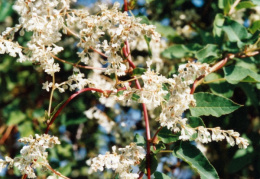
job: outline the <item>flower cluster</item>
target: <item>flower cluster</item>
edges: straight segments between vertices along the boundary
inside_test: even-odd
[[[8,40],[6,40],[2,37],[4,36],[0,36],[0,54],[4,54],[6,53],[13,57],[16,57],[17,55],[21,58],[19,59],[23,59],[25,58],[22,52],[22,48],[17,42],[15,43]]]
[[[185,125],[185,123],[182,117],[183,112],[189,108],[189,106],[195,106],[196,104],[195,99],[194,99],[192,94],[190,94],[190,85],[193,84],[196,78],[206,74],[208,73],[210,68],[209,68],[208,64],[203,64],[191,62],[188,63],[180,66],[178,72],[179,70],[179,75],[174,75],[172,79],[169,79],[170,89],[169,88],[170,94],[170,96],[168,101],[162,107],[162,111],[159,118],[158,119],[162,127],[163,126],[167,126],[167,128],[172,130],[176,132],[180,131],[180,127],[179,124]]]
[[[76,27],[81,27],[79,34],[80,41],[78,44],[79,47],[83,48],[85,53],[81,53],[79,54],[83,62],[89,56],[87,52],[92,48],[103,50],[107,58],[107,62],[109,65],[106,72],[107,74],[116,73],[117,76],[125,75],[125,72],[128,68],[127,64],[124,61],[123,57],[118,54],[121,48],[121,45],[127,40],[131,42],[138,37],[145,35],[152,38],[153,40],[158,42],[160,40],[160,36],[155,30],[155,26],[151,25],[142,24],[140,23],[141,19],[130,16],[125,12],[123,13],[118,11],[119,3],[115,3],[113,7],[110,9],[105,5],[100,5],[101,11],[99,16],[94,15],[90,16],[87,12],[75,11],[71,12],[70,16],[67,20],[68,27],[72,29]],[[101,38],[107,34],[110,36],[110,41],[106,40],[100,41]]]
[[[115,170],[116,173],[118,173],[120,178],[127,179],[134,179],[139,177],[140,176],[136,173],[131,173],[132,167],[133,166],[140,164],[140,160],[144,159],[145,155],[145,150],[141,147],[136,145],[136,143],[131,143],[130,145],[125,147],[126,148],[119,148],[118,151],[119,153],[116,152],[116,146],[112,147],[113,152],[111,153],[108,152],[104,155],[98,155],[98,157],[96,157],[87,161],[87,164],[91,166],[91,172],[94,171],[96,172],[98,170],[103,171],[105,166],[105,168]]]
[[[46,169],[49,165],[47,158],[48,154],[45,150],[48,148],[52,148],[55,144],[60,144],[60,142],[57,137],[51,137],[50,135],[46,134],[40,135],[36,134],[34,139],[32,136],[22,138],[17,141],[27,144],[20,150],[21,156],[19,157],[14,157],[16,158],[12,159],[9,157],[5,157],[5,161],[0,159],[0,172],[6,165],[10,165],[8,167],[10,168],[14,166],[18,168],[19,171],[23,174],[29,175],[28,176],[28,178],[35,178],[36,176],[34,172],[34,168],[42,166],[43,169]]]
[[[195,141],[203,143],[207,143],[213,141],[221,141],[225,139],[231,146],[238,145],[239,148],[247,148],[247,147],[249,144],[247,140],[241,137],[239,133],[232,130],[221,130],[220,127],[212,128],[206,128],[202,126],[200,126],[196,128],[190,128],[186,126],[181,128],[181,136],[178,138],[181,140],[191,140],[195,135]]]
[[[197,136],[195,140],[203,143],[207,143],[213,141],[220,141],[226,139],[228,143],[232,146],[236,144],[241,148],[246,148],[248,145],[248,140],[239,137],[239,133],[232,130],[225,131],[218,128],[207,129],[202,126],[195,128],[188,127],[187,122],[187,118],[182,118],[182,113],[190,107],[188,106],[196,106],[196,102],[191,93],[190,95],[190,85],[193,84],[195,79],[203,75],[207,75],[210,71],[208,64],[192,63],[188,63],[180,66],[178,70],[179,74],[173,76],[173,79],[169,79],[170,81],[170,97],[166,104],[162,106],[162,111],[158,120],[163,127],[165,126],[175,132],[181,132],[179,139],[182,140],[190,140],[194,139],[194,135]]]

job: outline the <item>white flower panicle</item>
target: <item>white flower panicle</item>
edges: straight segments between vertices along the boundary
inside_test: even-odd
[[[159,75],[153,71],[150,70],[150,67],[141,77],[143,81],[144,85],[141,89],[131,88],[129,87],[125,90],[124,91],[122,96],[117,98],[118,100],[122,100],[127,101],[128,104],[131,104],[133,100],[132,101],[132,97],[134,94],[139,96],[139,99],[136,101],[140,103],[145,103],[149,109],[153,109],[156,107],[160,106],[163,101],[165,101],[164,97],[168,94],[168,90],[163,89],[163,84],[168,82],[168,80],[166,77]]]
[[[70,9],[70,0],[17,0],[13,8],[20,16],[18,25],[14,28],[8,28],[0,39],[0,54],[8,53],[12,56],[19,55],[18,62],[30,61],[31,62],[37,62],[44,71],[51,76],[60,71],[59,64],[54,62],[54,56],[64,49],[56,45],[61,39],[62,32],[67,35],[68,33],[72,34],[80,39],[77,45],[85,50],[77,53],[82,63],[87,64],[92,60],[92,49],[103,51],[107,57],[106,62],[108,66],[106,70],[106,74],[116,73],[117,76],[125,75],[125,71],[130,67],[125,61],[123,55],[119,53],[123,44],[127,39],[130,43],[141,36],[145,35],[152,38],[153,42],[160,42],[160,34],[155,31],[155,26],[140,23],[141,19],[130,16],[125,12],[123,13],[118,10],[120,5],[116,2],[110,10],[106,5],[100,5],[101,12],[97,15],[91,15],[85,10]],[[87,83],[83,73],[78,75],[69,77],[67,87],[56,84],[60,92],[64,92],[69,86],[69,90],[82,89]],[[17,44],[4,39],[5,37],[10,36],[13,40],[14,33],[19,31],[22,36],[25,32],[32,32],[31,38],[24,50]],[[109,41],[103,38],[104,35],[110,35]],[[44,89],[48,90],[51,87],[44,83]],[[70,84],[71,81],[77,81],[76,84]],[[156,58],[157,61],[161,59]]]
[[[212,128],[206,128],[202,126],[200,126],[196,128],[192,128],[185,126],[183,126],[181,130],[181,136],[178,138],[181,140],[190,140],[195,137],[195,141],[203,143],[207,143],[213,141],[221,141],[225,139],[231,146],[238,145],[239,148],[247,148],[247,147],[249,144],[248,140],[245,139],[241,137],[239,133],[232,130],[221,130],[220,127]]]
[[[65,10],[70,8],[69,3],[71,2],[68,0],[17,0],[13,8],[13,9],[17,11],[20,16],[19,22],[22,26],[22,30],[30,31],[34,32],[30,42],[39,45],[50,45],[59,41],[60,41],[62,35],[59,31],[64,27],[64,19],[62,13]]]
[[[145,152],[144,148],[141,147],[136,145],[136,143],[131,143],[130,145],[125,147],[126,148],[119,148],[117,154],[116,150],[116,146],[112,147],[113,152],[111,153],[108,152],[104,155],[98,155],[98,157],[96,157],[87,161],[87,164],[91,166],[91,171],[89,172],[95,172],[98,170],[103,171],[105,166],[105,168],[114,170],[115,172],[119,174],[119,178],[124,179],[134,179],[139,177],[140,176],[136,173],[131,173],[132,167],[139,164],[141,160],[145,158]]]
[[[87,51],[92,47],[98,49],[103,50],[107,56],[107,63],[109,63],[106,73],[108,74],[115,73],[119,76],[125,75],[125,72],[128,68],[127,64],[123,62],[124,58],[117,53],[121,50],[121,44],[127,40],[131,42],[140,36],[145,35],[152,38],[154,41],[159,42],[160,40],[160,34],[155,31],[155,26],[151,25],[141,24],[140,21],[141,19],[130,16],[125,12],[123,13],[118,10],[120,4],[116,2],[110,10],[106,5],[100,5],[101,10],[100,15],[93,15],[91,16],[84,12],[80,11],[73,11],[70,16],[67,20],[68,27],[73,28],[80,27],[79,35],[80,39],[78,46],[81,47]],[[111,37],[110,41],[105,40],[100,42],[100,40],[106,33]],[[80,53],[81,58],[84,59],[89,55]]]
[[[134,94],[139,96],[137,102],[141,103],[145,103],[151,109],[156,108],[154,107],[162,106],[162,110],[160,122],[162,126],[168,126],[168,128],[173,128],[173,121],[178,118],[181,118],[183,112],[188,109],[190,105],[195,106],[195,101],[192,94],[190,94],[190,86],[198,76],[206,75],[209,71],[209,65],[207,64],[194,63],[194,62],[182,65],[179,68],[179,75],[175,75],[171,78],[168,79],[165,77],[156,73],[149,68],[151,60],[148,64],[148,69],[141,77],[144,84],[141,89],[132,88],[128,87],[123,93],[123,95],[119,96],[117,100],[127,101],[129,103],[133,102],[132,97]],[[170,92],[168,101],[165,100],[165,96]],[[167,89],[169,86],[169,90]]]
[[[188,127],[186,118],[182,118],[182,115],[185,110],[189,109],[189,106],[196,106],[196,102],[191,93],[190,95],[190,85],[193,84],[195,79],[203,75],[207,75],[210,71],[208,64],[193,63],[189,63],[179,66],[179,74],[173,76],[173,79],[169,79],[168,82],[170,85],[170,95],[169,99],[166,104],[162,105],[162,111],[158,120],[162,127],[166,127],[171,130],[175,132],[180,132],[179,140],[192,140],[196,134],[195,141],[206,143],[213,141],[220,141],[226,139],[228,143],[233,147],[236,143],[239,148],[245,148],[249,145],[247,140],[243,138],[239,137],[239,133],[232,130],[225,131],[220,129],[219,127],[215,128],[205,128],[201,126],[197,128],[192,128]]]
[[[13,57],[17,57],[17,54],[19,58],[18,62],[19,60],[21,61],[25,61],[25,57],[22,52],[22,48],[17,42],[15,43],[11,41],[7,40],[4,39],[3,36],[0,36],[0,54],[4,54],[6,53]]]
[[[24,175],[24,174],[28,175],[28,178],[35,178],[36,176],[34,170],[37,167],[41,167],[46,170],[46,166],[50,166],[49,165],[47,158],[48,154],[45,150],[48,148],[52,148],[55,144],[60,144],[60,142],[57,137],[53,136],[53,137],[47,134],[40,135],[36,134],[34,139],[32,136],[22,138],[17,141],[27,144],[20,150],[21,156],[19,157],[14,157],[16,158],[12,159],[9,157],[5,157],[5,161],[0,159],[0,172],[7,164],[9,168],[12,168],[13,166],[17,167],[20,172]]]
[[[185,119],[182,119],[182,115],[185,110],[189,109],[189,106],[195,106],[196,102],[191,93],[190,95],[190,85],[194,83],[195,79],[199,77],[208,73],[209,73],[209,69],[210,69],[208,64],[203,64],[191,62],[188,63],[180,66],[178,72],[179,70],[179,75],[174,75],[173,78],[168,80],[169,86],[170,84],[170,90],[169,88],[170,94],[169,99],[166,103],[162,105],[162,111],[158,120],[162,126],[172,130],[175,132],[179,132],[181,130],[180,125],[185,125],[186,121]]]

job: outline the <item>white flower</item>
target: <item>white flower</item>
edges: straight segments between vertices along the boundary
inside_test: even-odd
[[[41,165],[45,166],[48,165],[47,157],[48,153],[44,151],[48,148],[52,148],[54,144],[60,144],[60,142],[57,137],[51,137],[50,135],[46,134],[40,135],[36,134],[36,139],[31,136],[22,138],[17,141],[21,142],[27,144],[27,145],[22,148],[20,152],[22,156],[18,157],[14,157],[16,158],[12,159],[9,157],[5,157],[5,161],[1,160],[0,161],[0,170],[5,165],[9,164],[9,167],[15,166],[23,174],[29,175],[28,176],[28,178],[35,178],[36,176],[34,172],[34,169],[40,165],[37,161],[37,160],[41,160]]]
[[[43,85],[42,89],[46,89],[47,92],[49,92],[49,88],[53,87],[52,86],[52,81],[50,84],[47,80],[46,82],[41,84]]]
[[[225,137],[222,133],[219,127],[215,127],[217,128],[213,128],[212,131],[212,140],[215,141],[223,141],[221,140],[225,139]]]
[[[96,171],[98,170],[103,171],[104,167],[106,168],[115,170],[116,173],[119,173],[119,178],[123,178],[123,179],[127,178],[132,179],[138,178],[139,175],[136,173],[131,173],[132,166],[139,164],[141,159],[144,159],[145,155],[145,151],[142,147],[138,146],[134,143],[129,144],[131,145],[124,147],[126,148],[120,148],[118,149],[119,153],[120,154],[116,153],[116,147],[114,146],[112,147],[113,151],[113,153],[112,154],[108,152],[104,155],[97,155],[99,156],[87,161],[87,164],[91,166],[91,170]]]

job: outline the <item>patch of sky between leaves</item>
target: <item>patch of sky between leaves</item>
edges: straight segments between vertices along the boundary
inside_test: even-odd
[[[204,4],[204,0],[193,0],[191,1],[194,6],[197,7],[202,7]]]

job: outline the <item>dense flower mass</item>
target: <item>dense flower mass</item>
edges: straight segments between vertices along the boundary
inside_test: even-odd
[[[166,103],[162,105],[162,111],[158,120],[159,120],[161,126],[165,126],[169,129],[173,130],[175,132],[179,132],[181,128],[180,129],[181,124],[185,126],[186,123],[184,118],[183,120],[182,117],[183,112],[189,108],[189,106],[195,106],[196,102],[191,93],[190,95],[190,85],[193,84],[196,78],[206,74],[209,73],[209,69],[210,69],[208,64],[193,63],[189,63],[180,66],[178,72],[179,70],[179,75],[174,75],[172,79],[169,79],[170,89],[169,88],[170,94],[169,100]]]
[[[240,148],[247,148],[249,141],[241,137],[239,133],[232,130],[224,130],[219,127],[208,128],[204,126],[191,127],[184,114],[191,107],[196,107],[196,101],[191,91],[191,86],[199,80],[211,73],[213,68],[208,63],[202,63],[194,49],[189,50],[190,55],[187,63],[175,66],[177,73],[168,77],[163,71],[164,65],[161,53],[165,48],[167,40],[161,39],[161,35],[155,30],[155,26],[142,23],[142,19],[128,13],[119,11],[120,5],[117,1],[111,8],[104,4],[98,6],[99,12],[93,16],[88,10],[71,9],[70,4],[76,0],[17,0],[12,8],[20,15],[19,22],[15,27],[6,29],[0,36],[0,54],[6,54],[17,58],[18,63],[30,62],[38,65],[37,70],[47,74],[51,79],[41,81],[42,88],[50,93],[49,109],[45,116],[47,120],[47,133],[54,120],[68,102],[86,88],[93,93],[100,92],[96,96],[104,109],[100,110],[95,102],[86,100],[87,106],[93,106],[83,113],[90,119],[96,119],[97,123],[104,128],[106,133],[120,135],[118,131],[111,130],[120,126],[127,126],[120,120],[111,120],[117,114],[116,110],[120,111],[128,110],[128,106],[136,107],[141,103],[143,107],[145,119],[147,143],[147,150],[133,142],[124,148],[112,147],[112,153],[108,152],[88,160],[86,164],[90,165],[89,173],[111,169],[122,179],[132,179],[139,178],[140,173],[135,172],[134,168],[153,152],[149,150],[151,145],[156,143],[156,136],[163,127],[179,136],[178,140],[187,141],[194,141],[202,143],[225,140],[232,146],[236,145]],[[17,167],[20,172],[30,178],[36,178],[35,169],[40,166],[43,170],[49,169],[58,176],[61,176],[51,168],[47,159],[48,154],[45,150],[61,143],[58,138],[47,134],[40,135],[36,134],[35,137],[31,136],[22,138],[17,141],[26,144],[20,151],[21,155],[15,158],[5,157],[5,160],[0,159],[0,171],[8,165],[8,168]],[[175,28],[174,32],[190,40],[197,34],[195,22],[200,20],[200,16],[192,9],[184,11],[177,11],[172,14],[176,19],[172,24]],[[53,116],[52,112],[52,102],[55,89],[62,93],[67,90],[76,92],[67,101],[56,108]],[[146,109],[151,113],[157,114],[153,117],[161,127],[155,134],[154,138],[150,137],[149,121]],[[68,40],[76,50],[73,55],[76,59],[63,60],[59,56],[66,56],[63,52],[67,49],[63,39]],[[15,40],[18,35],[22,36],[26,34],[29,38],[23,46]],[[56,75],[69,69],[65,65],[72,67],[68,76],[56,79]],[[249,49],[248,53],[232,54],[232,58],[241,55],[256,54],[260,52],[250,51],[250,45],[246,44]],[[259,20],[258,16],[250,15],[249,19],[253,22]],[[111,116],[105,114],[105,110],[114,112]],[[82,135],[83,127],[78,129],[78,134]],[[177,41],[186,41],[175,37],[171,37]],[[224,66],[231,55],[227,55],[225,64],[220,64]],[[82,69],[94,70],[88,73]],[[58,178],[55,176],[48,176],[49,179]],[[209,49],[200,49],[201,53],[206,51]],[[208,57],[218,57],[218,53]],[[141,73],[134,71],[140,67]],[[255,41],[249,38],[242,41]],[[244,22],[243,17],[239,16],[240,21]],[[259,13],[259,7],[253,10]],[[115,105],[119,106],[120,110],[115,109]],[[228,45],[222,49],[232,48]],[[220,34],[223,36],[226,27]],[[75,151],[78,146],[73,144]],[[215,44],[208,45],[215,48]],[[258,48],[259,44],[253,44]],[[143,68],[146,62],[147,68]],[[204,38],[209,37],[206,33]],[[60,123],[70,124],[63,121]],[[195,57],[199,59],[192,61]],[[140,129],[141,124],[136,128]],[[157,149],[154,144],[153,149]],[[139,52],[130,54],[134,51]],[[76,120],[75,124],[80,123]]]
[[[42,167],[42,169],[46,169],[49,165],[47,158],[48,154],[45,149],[51,148],[56,144],[60,144],[60,142],[57,137],[51,137],[50,135],[46,134],[40,135],[36,134],[34,139],[32,136],[22,138],[18,140],[18,141],[27,145],[23,147],[20,152],[22,155],[13,159],[9,158],[11,157],[5,157],[5,161],[0,159],[0,172],[7,164],[9,169],[10,168],[14,167],[13,166],[17,167],[19,171],[23,174],[29,175],[28,176],[28,178],[35,178],[36,176],[34,170],[37,167]]]
[[[116,150],[116,146],[112,147],[113,152],[111,153],[108,152],[104,155],[98,155],[98,157],[96,157],[87,161],[87,164],[91,166],[91,168],[90,172],[99,170],[103,172],[104,168],[111,169],[118,173],[120,178],[125,179],[135,179],[139,177],[140,176],[136,173],[132,173],[131,171],[133,166],[138,165],[143,158],[144,160],[145,154],[146,156],[145,151],[142,147],[136,145],[136,143],[131,143],[130,145],[125,147],[126,148],[118,148],[118,154]]]

